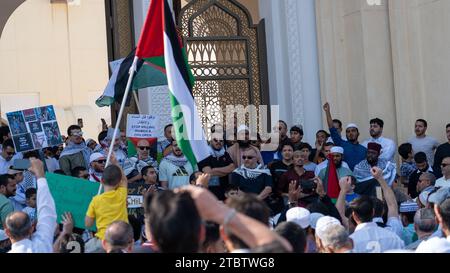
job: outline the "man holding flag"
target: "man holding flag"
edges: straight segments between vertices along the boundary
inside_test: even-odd
[[[344,152],[343,147],[335,146],[331,148],[328,160],[328,164],[326,168],[321,170],[318,176],[323,181],[323,185],[326,190],[328,195],[332,200],[337,198],[339,194],[339,180],[346,176],[352,176],[352,171],[347,167],[343,166],[343,156]]]

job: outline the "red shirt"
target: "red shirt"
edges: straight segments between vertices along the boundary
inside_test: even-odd
[[[296,187],[298,187],[300,181],[302,180],[306,180],[313,179],[315,176],[314,172],[310,171],[305,171],[300,177],[297,173],[294,168],[293,168],[286,172],[280,177],[277,188],[277,193],[281,194],[282,193],[288,193],[289,191],[289,184],[292,180],[296,181]]]

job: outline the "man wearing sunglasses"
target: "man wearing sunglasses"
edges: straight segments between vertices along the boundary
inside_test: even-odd
[[[142,181],[143,178],[141,174],[142,169],[147,166],[153,166],[157,171],[158,165],[157,161],[149,154],[152,149],[150,142],[146,139],[142,139],[137,142],[136,147],[137,155],[127,159],[124,164],[124,172],[128,179],[128,183]]]
[[[59,161],[60,167],[66,175],[71,176],[71,170],[78,166],[82,166],[88,169],[90,162],[90,156],[92,152],[83,139],[83,133],[80,126],[76,125],[70,125],[67,131],[68,135],[68,143],[64,149],[61,153]]]
[[[439,187],[450,187],[450,157],[445,157],[442,161],[441,165],[441,169],[443,176],[436,181],[436,186]]]
[[[4,141],[2,146],[3,148],[0,158],[0,174],[6,174],[11,166],[12,166],[14,161],[13,158],[16,154],[13,142],[11,139],[9,139]]]
[[[101,153],[93,153],[90,157],[89,181],[98,182],[100,183],[102,178],[105,167],[106,161],[106,157]]]
[[[224,146],[224,142],[222,138],[223,134],[217,132],[212,134],[212,138],[210,142],[210,156],[202,161],[198,163],[199,168],[203,173],[207,173],[211,175],[208,186],[209,190],[214,193],[219,200],[225,200],[225,190],[228,185],[229,174],[236,168],[229,154],[225,150]]]
[[[243,164],[232,173],[230,179],[230,183],[239,187],[242,192],[252,193],[257,194],[259,199],[263,200],[267,198],[272,191],[272,178],[270,172],[270,170],[266,168],[261,164],[258,165],[258,159],[257,154],[254,149],[249,148],[244,151],[242,157]]]

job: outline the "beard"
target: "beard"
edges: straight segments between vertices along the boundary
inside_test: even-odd
[[[250,142],[248,141],[243,140],[239,140],[237,141],[240,148],[248,148],[250,146]]]
[[[340,161],[336,163],[335,161],[335,164],[336,168],[340,168],[342,165],[342,161]]]

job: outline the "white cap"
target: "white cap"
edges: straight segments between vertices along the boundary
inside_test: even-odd
[[[102,153],[98,153],[98,152],[96,153],[92,153],[90,156],[90,163],[91,163],[98,160],[98,159],[102,158],[106,158]]]
[[[309,219],[310,217],[310,224],[313,229],[316,229],[317,221],[321,218],[325,216],[321,213],[311,213]]]
[[[310,218],[310,213],[307,209],[299,207],[295,207],[290,209],[286,212],[286,220],[289,222],[293,222],[297,224],[304,229],[308,227],[310,224],[309,216]]]
[[[249,131],[249,129],[246,125],[242,124],[244,125],[240,125],[237,130],[237,132],[245,131]]]
[[[326,216],[319,218],[316,224],[315,234],[321,239],[323,239],[323,237],[324,233],[329,226],[336,225],[341,225],[341,223],[336,218],[329,216]]]
[[[89,145],[90,142],[94,140],[90,138],[86,140],[85,143],[87,145]]]
[[[331,151],[332,155],[334,153],[344,154],[344,151],[342,147],[338,146],[333,146],[331,149]]]
[[[346,129],[350,128],[354,128],[358,129],[358,126],[355,124],[353,123],[351,123],[347,125]]]

